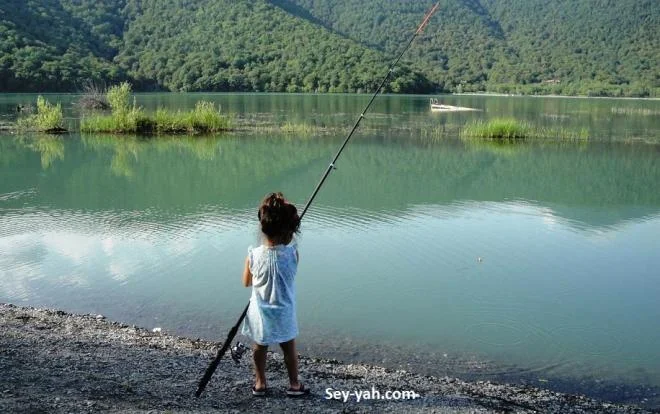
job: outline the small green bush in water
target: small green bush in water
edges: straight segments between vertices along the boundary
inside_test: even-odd
[[[224,129],[228,129],[230,125],[229,119],[226,117],[221,115],[219,111],[212,102],[204,101],[196,102],[195,108],[191,116],[191,125],[192,129],[197,129],[211,131],[218,131]]]
[[[113,114],[127,113],[131,110],[130,101],[132,90],[131,86],[128,82],[124,82],[119,85],[116,85],[109,88],[107,92],[107,99]],[[135,103],[132,108],[135,109]]]
[[[584,128],[578,131],[574,131],[563,128],[545,128],[532,126],[528,123],[518,121],[514,119],[494,119],[486,122],[482,121],[478,121],[465,127],[460,133],[461,138],[466,139],[481,139],[504,142],[521,141],[530,138],[555,138],[565,140],[585,140],[589,139],[589,130]]]
[[[461,132],[461,137],[476,138],[482,138],[496,140],[508,140],[523,139],[529,137],[532,133],[532,129],[529,124],[512,119],[494,119],[487,122],[479,121],[465,127]]]
[[[33,131],[44,132],[64,132],[65,130],[63,121],[64,119],[62,111],[61,104],[53,105],[41,96],[38,96],[37,101],[37,109],[36,113],[18,121],[19,128]]]

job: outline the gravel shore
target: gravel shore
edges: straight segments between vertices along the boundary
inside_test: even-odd
[[[75,315],[60,311],[0,304],[0,412],[67,412],[227,412],[398,412],[475,413],[500,412],[523,413],[648,413],[637,407],[610,404],[576,395],[563,394],[531,387],[522,387],[484,382],[467,382],[448,377],[440,378],[370,366],[302,356],[300,360],[301,379],[312,391],[312,395],[303,399],[286,398],[286,374],[281,354],[277,351],[269,354],[268,367],[270,394],[267,398],[253,398],[250,391],[252,383],[251,356],[248,351],[238,365],[226,356],[201,397],[193,397],[198,382],[217,349],[217,343],[173,336],[107,320],[102,315]],[[347,401],[326,399],[328,388],[346,391],[375,389],[381,392],[410,390],[420,394],[418,398],[398,401],[374,399],[357,401],[353,395]]]

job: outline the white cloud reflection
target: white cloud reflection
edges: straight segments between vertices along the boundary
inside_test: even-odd
[[[123,285],[149,277],[159,277],[168,273],[179,271],[182,265],[193,262],[202,249],[207,249],[221,232],[223,239],[229,233],[238,234],[242,232],[232,216],[197,217],[188,215],[181,222],[145,224],[139,221],[120,226],[108,226],[107,217],[76,213],[71,214],[69,219],[62,220],[68,213],[44,214],[37,211],[14,215],[7,222],[7,226],[0,231],[0,298],[11,301],[38,300],[74,287],[78,290],[94,288],[106,289],[113,285]]]

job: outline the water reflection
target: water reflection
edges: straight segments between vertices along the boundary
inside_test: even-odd
[[[25,136],[19,136],[15,138],[19,144],[31,150],[40,154],[41,160],[41,165],[44,170],[48,169],[54,161],[63,160],[65,150],[62,136],[43,134],[35,134],[37,135]]]
[[[558,141],[521,145],[463,142],[452,140],[428,141],[421,139],[403,139],[383,134],[358,137],[339,163],[341,173],[333,175],[319,198],[321,204],[336,207],[351,206],[350,220],[381,220],[383,216],[404,215],[410,205],[450,205],[463,201],[507,202],[511,200],[526,200],[549,209],[576,228],[607,227],[657,214],[660,206],[660,194],[656,189],[660,176],[660,164],[653,146],[597,143],[579,145]],[[341,138],[307,139],[229,135],[223,136],[157,138],[102,136],[84,136],[80,139],[43,136],[14,138],[0,141],[3,175],[13,178],[0,184],[1,194],[27,188],[40,188],[32,198],[33,207],[46,206],[59,210],[114,211],[142,211],[156,207],[165,220],[198,213],[201,206],[208,205],[240,210],[254,205],[261,195],[273,188],[283,188],[298,202],[304,201]],[[25,162],[35,153],[39,155],[40,163]],[[5,207],[20,205],[21,201],[6,200]],[[24,172],[19,176],[15,173],[18,167]]]
[[[196,160],[211,161],[221,149],[219,145],[221,137],[217,136],[184,136],[147,138],[129,135],[125,136],[94,134],[82,136],[83,145],[93,151],[99,153],[111,151],[114,153],[110,162],[110,170],[117,176],[132,177],[135,169],[145,151],[169,152],[184,151],[193,155]]]

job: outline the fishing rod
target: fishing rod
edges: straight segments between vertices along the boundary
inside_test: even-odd
[[[422,22],[402,51],[390,66],[386,74],[368,103],[356,121],[353,127],[325,171],[306,204],[299,218],[301,221],[329,175],[336,168],[335,164],[360,124],[377,96],[381,91],[383,87],[393,73],[395,67],[416,38],[428,24],[431,18],[438,8],[440,3],[438,1],[425,15]],[[204,375],[200,381],[196,393],[196,397],[200,396],[217,367],[220,361],[229,348],[237,332],[240,325],[247,313],[250,302],[248,302],[235,325],[231,328],[223,345],[218,351],[216,356],[206,370]]]

